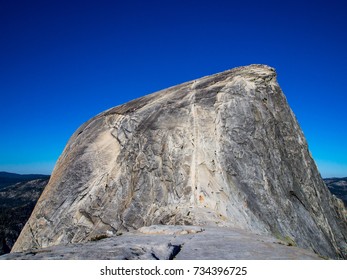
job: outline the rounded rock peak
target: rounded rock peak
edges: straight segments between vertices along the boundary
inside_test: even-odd
[[[264,65],[254,64],[236,68],[171,87],[115,107],[98,115],[81,126],[70,139],[54,170],[50,181],[14,246],[12,252],[63,244],[84,242],[101,237],[159,224],[168,226],[179,225],[235,227],[256,234],[273,236],[296,244],[300,247],[314,250],[323,256],[334,258],[347,257],[346,245],[347,227],[343,207],[335,203],[324,183],[310,154],[303,134],[277,82],[274,68]]]
[[[252,64],[250,65],[237,67],[230,70],[229,70],[231,74],[235,75],[250,76],[256,76],[264,78],[267,77],[275,78],[277,75],[275,68],[262,64]]]

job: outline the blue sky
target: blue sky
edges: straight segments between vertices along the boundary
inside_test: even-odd
[[[50,173],[56,161],[73,132],[85,121],[104,110],[152,92],[190,80],[239,66],[257,63],[267,64],[276,68],[279,82],[307,138],[310,150],[323,176],[347,176],[347,147],[346,110],[347,98],[345,84],[347,73],[347,1],[265,1],[188,1],[115,1],[73,1],[38,1],[0,0],[0,117],[1,121],[0,154],[0,170],[22,173]]]

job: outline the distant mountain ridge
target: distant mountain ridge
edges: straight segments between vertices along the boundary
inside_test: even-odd
[[[343,177],[345,178],[327,178],[323,180],[331,192],[333,194],[337,197],[341,199],[344,203],[347,208],[347,177]]]
[[[23,175],[21,174],[13,173],[2,171],[0,171],[0,190],[5,187],[8,186],[21,182],[33,180],[38,179],[46,179],[50,177],[49,175],[35,174],[27,174]]]
[[[0,251],[0,255],[9,252],[29,217],[36,203],[44,188],[47,184],[50,176],[38,174],[23,175],[5,172],[0,172]],[[15,182],[12,184],[9,182]]]

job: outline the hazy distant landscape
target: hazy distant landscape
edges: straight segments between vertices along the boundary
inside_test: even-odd
[[[36,203],[44,188],[47,184],[50,176],[34,174],[30,175],[22,175],[4,172],[0,172],[0,243],[0,254],[8,253],[12,247],[19,234],[30,215]]]
[[[25,182],[37,179],[45,179],[49,178],[49,175],[33,174],[29,174],[23,175],[14,173],[6,172],[0,172],[0,190],[7,186],[13,185],[19,182]]]
[[[337,197],[341,199],[344,203],[347,208],[347,177],[343,177],[345,178],[328,178],[324,179],[324,181],[328,188],[331,192],[333,194]]]

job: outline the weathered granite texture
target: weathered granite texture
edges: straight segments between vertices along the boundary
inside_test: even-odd
[[[253,233],[291,240],[300,247],[310,249],[323,256],[334,258],[347,258],[346,240],[347,236],[346,210],[342,202],[331,195],[325,185],[308,150],[305,138],[277,82],[274,69],[263,65],[252,65],[234,69],[169,88],[135,100],[104,112],[82,125],[70,139],[54,170],[51,179],[14,247],[13,252],[62,244],[86,242],[101,235],[110,236],[145,226],[158,224],[173,225],[208,225],[239,228]]]
[[[7,254],[7,255],[0,256],[0,260],[10,260],[17,259],[28,260],[57,259],[63,260],[80,259],[103,260],[107,259],[112,260],[191,260],[199,259],[212,260],[236,259],[251,260],[309,260],[321,259],[322,258],[308,250],[296,247],[289,241],[275,239],[275,238],[256,235],[239,229],[231,228],[205,227],[179,226],[163,226],[153,226],[147,227],[118,236],[76,244],[60,245],[44,248],[32,250],[28,252]]]

